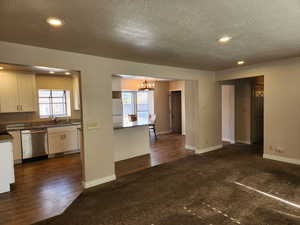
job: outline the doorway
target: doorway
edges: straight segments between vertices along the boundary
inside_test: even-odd
[[[181,95],[181,91],[171,91],[170,94],[170,119],[171,131],[174,133],[182,134],[182,111]]]
[[[239,79],[224,82],[221,84],[222,92],[222,139],[224,143],[237,143],[250,145],[250,144],[258,146],[259,149],[262,149],[264,129],[264,76]]]
[[[14,182],[11,186],[10,192],[0,193],[0,212],[1,224],[26,224],[32,224],[36,222],[62,213],[82,191],[82,181],[84,177],[83,168],[83,140],[82,119],[81,76],[80,71],[42,66],[20,65],[1,63],[2,70],[0,72],[1,81],[0,90],[0,96],[5,97],[6,101],[1,103],[3,107],[0,117],[2,132],[11,137],[9,141],[9,147],[13,160],[7,160],[11,165],[14,176]]]
[[[251,119],[252,123],[251,128],[251,142],[254,144],[262,145],[264,140],[264,78],[265,77],[261,76],[260,77],[256,77],[253,81],[252,88],[252,101]]]

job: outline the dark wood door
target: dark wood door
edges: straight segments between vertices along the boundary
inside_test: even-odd
[[[252,133],[252,143],[258,144],[262,144],[264,140],[264,87],[261,85],[256,85],[253,89],[252,106]]]
[[[182,115],[181,108],[181,91],[172,91],[171,94],[171,127],[173,132],[177,133],[181,133],[182,131],[182,118],[181,113]]]

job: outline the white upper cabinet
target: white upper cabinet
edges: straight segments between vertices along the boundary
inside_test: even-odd
[[[18,87],[17,75],[14,73],[9,72],[5,71],[1,71],[0,74],[0,103],[1,105],[0,112],[6,112],[4,113],[14,112],[18,112],[19,108],[19,104]]]
[[[35,75],[30,73],[20,72],[4,71],[0,71],[0,113],[27,112],[31,112],[36,110],[36,94],[35,79]]]
[[[31,112],[36,110],[36,88],[35,75],[33,74],[28,74],[24,75],[19,75],[18,78],[18,89],[19,99],[20,111],[25,112]]]

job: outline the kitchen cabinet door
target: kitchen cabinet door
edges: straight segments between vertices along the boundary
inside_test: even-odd
[[[48,138],[49,154],[53,154],[71,151],[78,150],[77,130],[77,126],[69,126],[65,127],[62,127],[48,128]]]
[[[13,143],[13,158],[15,162],[16,163],[22,162],[21,161],[22,157],[21,148],[21,138],[20,131],[10,131],[9,133],[13,138],[12,145]]]
[[[21,74],[19,75],[18,76],[18,90],[20,110],[22,112],[32,112],[36,110],[36,92],[35,79],[35,75],[33,74]]]
[[[78,141],[77,134],[77,130],[75,127],[75,129],[71,131],[65,132],[65,136],[64,143],[65,151],[71,151],[78,150]]]
[[[18,112],[19,110],[18,86],[17,76],[15,73],[6,71],[0,71],[0,99],[1,106],[0,111],[1,113],[5,113]]]
[[[62,133],[58,133],[48,134],[48,142],[49,152],[50,156],[52,154],[60,153],[65,151],[64,142],[65,135],[62,131]]]

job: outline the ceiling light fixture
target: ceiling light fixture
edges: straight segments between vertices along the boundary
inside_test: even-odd
[[[65,75],[70,75],[72,73],[68,72],[65,72]]]
[[[58,27],[62,26],[63,24],[62,20],[58,19],[59,18],[50,17],[47,19],[47,23],[51,25],[51,26]]]
[[[238,65],[242,65],[246,62],[241,60],[237,62]]]
[[[3,70],[5,68],[1,66],[0,69],[1,70]]]
[[[221,43],[227,43],[228,42],[233,38],[229,36],[224,36],[218,39],[220,40],[217,40]]]
[[[53,71],[48,72],[51,74],[52,74],[56,73]]]
[[[155,89],[155,81],[147,80],[145,80],[141,82],[140,87],[138,90],[143,91],[151,91]]]

